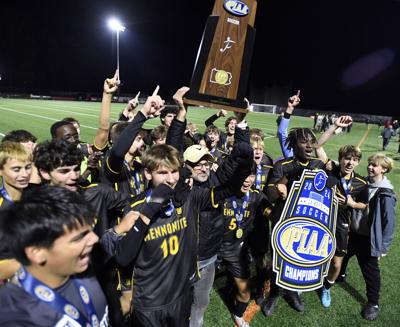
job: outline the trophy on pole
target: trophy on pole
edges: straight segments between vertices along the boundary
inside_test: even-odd
[[[212,13],[208,18],[198,53],[190,85],[190,91],[184,99],[184,103],[234,111],[247,112],[247,104],[244,100],[249,77],[251,60],[255,38],[254,24],[257,4],[256,0],[216,0]]]

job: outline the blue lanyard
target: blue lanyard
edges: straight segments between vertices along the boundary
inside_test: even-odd
[[[124,163],[128,170],[130,174],[131,178],[135,185],[135,191],[137,195],[141,193],[140,186],[140,180],[139,173],[131,168],[127,161],[124,161]]]
[[[0,187],[0,192],[3,198],[4,198],[11,203],[15,203],[14,202],[9,195],[4,187],[4,185],[1,189]]]
[[[343,176],[341,179],[341,183],[343,188],[345,192],[346,197],[350,194],[352,182],[352,176],[347,182],[346,180]]]
[[[175,209],[174,205],[172,201],[171,199],[168,204],[164,207],[163,206],[162,215],[163,218],[170,217],[174,211]],[[153,190],[149,189],[146,194],[146,203],[148,203],[150,201],[152,193],[152,191]]]
[[[255,186],[257,190],[260,190],[261,188],[262,172],[262,165],[260,164],[258,164],[257,167],[256,177]]]
[[[34,277],[22,266],[17,273],[17,277],[19,282],[25,291],[39,300],[49,305],[56,311],[64,315],[65,314],[69,317],[77,322],[82,326],[99,326],[99,321],[89,294],[85,286],[77,279],[72,279],[79,292],[81,299],[86,310],[87,315],[90,322],[86,319],[80,311],[57,292],[45,285]]]
[[[244,217],[245,209],[247,207],[249,199],[249,192],[247,192],[243,199],[242,206],[240,207],[238,207],[237,202],[237,197],[235,196],[231,197],[230,200],[232,204],[232,208],[233,208],[238,227],[239,229],[241,225]]]

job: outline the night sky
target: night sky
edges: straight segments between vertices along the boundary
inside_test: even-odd
[[[160,94],[167,98],[180,86],[189,84],[197,52],[206,21],[212,10],[214,0],[192,1],[129,0],[123,1],[74,0],[66,1],[13,1],[2,2],[0,14],[0,91],[32,92],[69,91],[101,94],[103,78],[112,75],[116,65],[115,37],[107,26],[107,19],[112,16],[118,17],[126,27],[126,31],[120,34],[120,56],[122,93],[134,93],[138,90],[149,94],[157,83],[161,86]],[[302,108],[348,112],[398,115],[399,110],[397,98],[400,94],[399,54],[400,50],[400,1],[392,0],[303,1],[273,0],[259,0],[255,25],[257,33],[248,93],[251,102],[284,105],[288,96],[298,89],[302,91]]]

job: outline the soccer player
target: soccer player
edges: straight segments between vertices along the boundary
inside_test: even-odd
[[[0,144],[0,175],[2,178],[2,185],[0,189],[0,222],[2,219],[2,210],[9,207],[14,203],[19,201],[23,192],[29,185],[32,163],[32,156],[20,143],[5,141]],[[7,246],[8,243],[4,240],[0,238],[0,280],[7,279],[11,277],[19,267],[19,265],[11,254]]]
[[[271,214],[271,218],[272,223],[276,223],[279,219],[284,206],[287,195],[293,182],[301,177],[303,170],[308,169],[325,169],[325,163],[319,159],[312,157],[317,141],[315,136],[311,130],[307,128],[295,128],[290,131],[286,140],[286,144],[288,151],[293,151],[293,156],[279,161],[274,164],[267,186],[264,190],[269,201],[275,204]],[[271,291],[268,299],[262,303],[262,310],[266,316],[271,316],[277,303],[279,296],[279,288],[275,283],[275,277],[273,277],[271,283]],[[284,297],[295,310],[300,312],[304,312],[304,305],[297,292],[285,290]]]
[[[44,181],[53,186],[59,186],[81,194],[90,204],[96,216],[96,220],[94,226],[94,231],[99,238],[109,229],[114,226],[116,222],[111,219],[115,216],[120,216],[123,209],[129,202],[130,195],[118,192],[106,185],[102,184],[81,184],[80,173],[80,167],[83,156],[81,151],[74,144],[58,140],[54,140],[41,143],[36,148],[34,154],[34,161]],[[123,319],[120,316],[120,305],[119,294],[116,289],[118,280],[113,259],[106,255],[101,246],[97,245],[94,250],[95,268],[97,277],[105,292],[110,306],[110,318],[113,325]],[[114,215],[110,215],[110,212],[118,212]]]
[[[0,325],[5,327],[22,326],[40,326],[44,327],[63,326],[108,326],[107,304],[103,293],[95,278],[90,275],[79,275],[87,270],[90,260],[90,253],[98,238],[93,232],[91,227],[95,218],[87,203],[79,194],[60,187],[43,187],[24,194],[20,201],[5,211],[1,223],[1,229],[2,237],[9,245],[12,254],[22,265],[15,277],[15,283],[8,283],[0,289]]]
[[[252,152],[250,146],[243,149],[235,148],[232,155],[236,161],[240,159],[241,165],[245,170],[236,171],[235,182],[222,187],[206,189],[196,187],[191,190],[185,182],[190,175],[179,171],[181,163],[178,151],[169,145],[155,145],[146,151],[142,159],[145,169],[146,179],[150,181],[150,188],[136,198],[136,202],[131,205],[131,209],[139,213],[140,217],[128,233],[117,243],[116,258],[121,265],[127,265],[134,261],[133,322],[135,326],[188,326],[192,299],[190,289],[196,274],[197,240],[198,216],[202,210],[218,206],[220,201],[233,194],[246,177],[246,169],[250,164],[248,158],[252,159]]]
[[[356,147],[351,145],[347,145],[339,149],[339,163],[333,163],[333,169],[328,174],[335,177],[337,182],[336,196],[338,197],[339,205],[337,217],[335,237],[336,241],[336,249],[335,254],[330,263],[329,272],[325,279],[321,294],[321,299],[322,305],[326,308],[331,305],[331,298],[330,289],[339,275],[343,259],[347,251],[348,240],[350,224],[354,210],[361,210],[366,208],[368,201],[368,188],[366,180],[354,171],[358,165],[362,156],[361,151]]]
[[[249,244],[248,239],[253,228],[253,223],[258,211],[262,214],[265,208],[269,206],[268,202],[265,195],[252,187],[256,177],[256,164],[253,163],[252,170],[243,183],[239,191],[231,197],[225,200],[223,208],[223,214],[226,227],[219,255],[222,260],[227,266],[228,271],[232,274],[238,291],[234,299],[233,317],[236,324],[240,327],[249,326],[243,317],[245,311],[250,300],[250,288],[249,284],[250,272],[250,265],[247,252]],[[267,242],[267,235],[264,235],[264,242]]]

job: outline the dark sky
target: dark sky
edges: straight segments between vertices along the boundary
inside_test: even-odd
[[[122,92],[134,93],[139,89],[148,94],[156,84],[160,84],[162,96],[168,97],[180,86],[189,84],[197,52],[207,17],[211,13],[214,0],[188,1],[133,0],[121,1],[80,0],[60,1],[14,1],[2,3],[0,15],[0,91],[6,90],[47,92],[51,90],[101,93],[103,78],[112,75],[115,65],[115,39],[105,23],[110,16],[118,16],[127,28],[120,36],[121,79],[124,83]],[[400,1],[394,0],[301,1],[297,0],[259,0],[255,25],[257,32],[248,93],[251,102],[284,104],[287,97],[298,89],[302,91],[302,107],[312,109],[383,114],[398,114],[397,98],[400,93],[399,54],[400,46]]]

